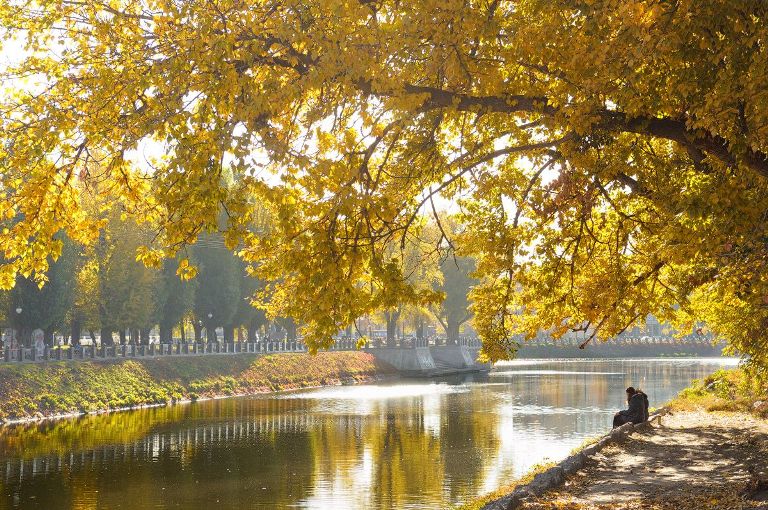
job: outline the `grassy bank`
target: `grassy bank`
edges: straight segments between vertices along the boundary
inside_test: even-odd
[[[500,487],[492,492],[479,497],[461,505],[455,506],[453,510],[479,510],[489,503],[508,495],[515,491],[518,487],[529,484],[537,474],[542,473],[555,466],[556,462],[548,462],[534,465],[529,471],[520,477],[505,485]]]
[[[372,354],[360,352],[330,352],[311,356],[307,354],[239,355],[187,357],[99,362],[65,362],[42,364],[21,364],[0,366],[0,421],[6,421],[67,414],[119,409],[138,406],[164,404],[182,400],[257,393],[298,388],[371,380],[378,376],[393,374],[393,369],[376,361]]]
[[[721,369],[701,380],[694,380],[691,386],[685,389],[674,399],[667,404],[671,410],[688,411],[694,411],[701,410],[711,412],[718,411],[751,413],[762,418],[768,418],[768,378],[745,368]]]

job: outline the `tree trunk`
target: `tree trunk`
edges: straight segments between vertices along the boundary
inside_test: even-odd
[[[89,330],[89,334],[92,344],[94,345],[96,344],[96,340],[95,333],[93,330]]]
[[[202,341],[202,326],[199,322],[195,321],[193,321],[192,326],[193,324],[194,336],[194,342],[197,343],[201,343]]]
[[[125,329],[121,328],[119,331],[119,342],[124,345],[128,343],[128,340]],[[135,330],[131,330],[131,340],[133,344],[138,344],[135,340],[134,333]]]
[[[20,347],[32,347],[32,340],[31,329],[24,327],[18,329],[17,337],[18,343]]]
[[[416,335],[419,344],[420,346],[423,342],[424,336],[424,321],[423,317],[419,317],[417,320]]]
[[[258,328],[253,326],[254,325],[249,325],[247,329],[247,341],[251,343],[258,341],[257,340],[257,334]]]
[[[79,343],[82,332],[80,321],[74,318],[71,322],[71,329],[70,333],[71,337],[71,345],[79,345]]]
[[[44,332],[44,341],[45,345],[49,347],[53,347],[54,345],[54,329],[51,325],[51,327],[45,329]]]
[[[180,335],[181,343],[186,343],[185,326],[185,321],[182,319],[180,322]]]
[[[397,327],[397,320],[398,314],[392,313],[393,314],[388,313],[385,315],[386,321],[386,345],[389,347],[396,347],[397,345],[396,333]]]
[[[286,320],[285,330],[286,328],[287,341],[291,342],[296,341],[297,337],[297,328],[296,324],[294,320],[290,318]]]
[[[102,326],[101,333],[101,344],[110,346],[115,344],[112,337],[112,330],[106,327]]]
[[[210,343],[217,343],[218,341],[216,330],[216,325],[212,323],[208,323],[205,328],[206,332],[207,342]]]
[[[448,320],[446,332],[447,338],[446,345],[458,345],[459,331],[460,324],[456,322]]]
[[[160,324],[159,329],[160,338],[160,342],[164,344],[171,344],[173,339],[172,327],[165,326],[162,324]]]
[[[150,341],[150,330],[149,328],[139,329],[139,337],[143,345],[149,345]]]
[[[234,343],[234,327],[232,326],[224,326],[223,329],[223,339],[224,343]]]

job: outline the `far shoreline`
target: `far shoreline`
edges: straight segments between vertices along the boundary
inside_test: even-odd
[[[313,356],[301,353],[235,355],[226,357],[154,358],[108,362],[57,362],[41,364],[0,365],[0,427],[76,418],[85,416],[169,406],[234,397],[243,397],[324,387],[369,383],[400,377],[395,369],[377,360],[369,353],[356,352],[326,352]]]

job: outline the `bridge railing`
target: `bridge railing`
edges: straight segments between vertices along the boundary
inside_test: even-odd
[[[613,338],[604,342],[600,342],[596,341],[591,344],[593,347],[600,348],[606,346],[659,345],[712,345],[712,338],[704,335],[696,335],[679,338],[672,336],[655,336],[625,337]],[[584,341],[584,339],[576,338],[568,338],[554,339],[550,337],[538,337],[528,341],[520,340],[521,345],[526,346],[549,346],[578,345]]]

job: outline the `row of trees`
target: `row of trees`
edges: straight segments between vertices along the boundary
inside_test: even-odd
[[[87,247],[61,236],[61,254],[55,262],[51,262],[47,282],[41,287],[32,279],[19,276],[12,290],[0,292],[0,324],[14,328],[20,341],[31,346],[33,330],[43,330],[46,345],[53,345],[55,334],[71,338],[74,343],[86,333],[95,339],[97,332],[105,345],[113,344],[113,333],[117,334],[121,343],[148,343],[151,329],[158,328],[161,342],[170,343],[177,331],[184,342],[190,325],[195,341],[218,341],[217,328],[223,328],[223,342],[233,342],[237,333],[240,339],[255,340],[260,331],[262,336],[277,332],[293,340],[297,335],[297,324],[292,318],[280,318],[270,321],[263,310],[253,305],[252,301],[262,282],[247,273],[246,263],[226,247],[220,234],[205,234],[178,259],[165,259],[158,270],[148,267],[136,259],[137,250],[148,242],[151,232],[115,212],[108,214],[97,241]],[[395,345],[400,323],[400,333],[411,327],[416,337],[423,338],[426,325],[436,321],[441,324],[451,342],[455,342],[462,324],[470,318],[468,293],[473,281],[469,274],[474,266],[472,259],[448,256],[433,267],[421,271],[419,284],[444,293],[446,297],[442,304],[429,307],[400,304],[385,309],[377,316],[368,318],[369,330],[379,322],[387,328],[387,344]],[[197,277],[186,280],[179,277],[179,259],[184,266],[187,260],[197,268]]]
[[[16,329],[23,343],[30,344],[32,330],[43,329],[47,345],[51,345],[56,332],[77,340],[87,331],[94,337],[97,330],[104,344],[113,343],[113,333],[118,333],[121,342],[148,343],[150,330],[158,326],[161,341],[171,342],[174,328],[179,328],[183,337],[186,324],[192,324],[195,339],[200,341],[204,329],[209,341],[216,341],[216,327],[224,327],[224,341],[233,341],[234,327],[243,327],[250,337],[267,324],[265,313],[249,305],[249,299],[259,282],[246,277],[243,263],[214,236],[205,236],[190,250],[189,257],[197,262],[201,270],[197,279],[183,280],[177,275],[178,260],[166,259],[159,270],[149,268],[136,260],[137,248],[147,241],[150,232],[112,213],[94,245],[84,247],[66,238],[61,239],[63,248],[60,257],[51,264],[46,284],[41,288],[33,280],[19,276],[13,289],[2,294],[5,324]]]

